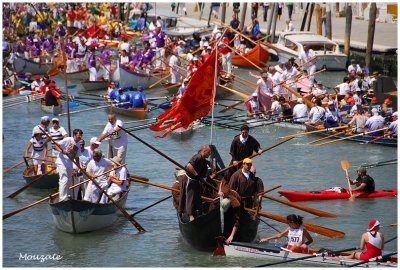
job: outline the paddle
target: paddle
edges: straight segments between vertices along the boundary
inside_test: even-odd
[[[149,86],[148,88],[150,89],[154,87],[156,85],[160,83],[164,80],[171,76],[171,74],[168,75],[160,79],[154,83]]]
[[[349,190],[350,196],[349,200],[352,201],[356,200],[355,199],[355,197],[352,192],[351,187],[350,178],[348,172],[348,170],[350,166],[348,161],[346,160],[341,160],[341,166],[344,171],[345,171],[346,175],[347,182]]]
[[[3,175],[4,174],[9,171],[19,166],[25,162],[25,160],[21,160],[23,161],[17,163],[9,168],[3,171]]]
[[[52,199],[55,197],[59,196],[59,192],[56,192],[31,204],[16,210],[7,214],[3,215],[3,220],[4,220],[16,214],[32,207],[50,199]],[[122,164],[124,165],[119,166],[101,174],[97,176],[94,177],[96,178],[102,176],[111,172],[121,167],[126,166],[126,164]],[[74,185],[69,188],[71,190],[74,188],[84,184],[92,180],[90,179],[88,179],[84,181]]]
[[[94,177],[88,173],[85,169],[81,168],[80,163],[75,161],[74,159],[69,156],[67,156],[73,164],[74,164],[80,169],[82,173],[86,175],[92,182],[101,192],[100,194],[103,193],[120,211],[135,227],[139,232],[145,232],[145,230],[134,218],[130,216],[122,206],[115,202],[115,201],[111,195],[110,195],[102,189],[98,182],[94,180]],[[62,150],[61,146],[49,135],[41,128],[39,127],[40,129],[60,150]]]
[[[321,226],[303,222],[303,226],[308,230],[331,238],[341,238],[345,236],[345,233],[341,231],[335,230]],[[260,216],[263,216],[280,222],[288,224],[286,217],[281,216],[274,214],[261,211],[259,213]],[[256,210],[248,208],[244,208],[248,211],[254,213],[256,212]]]
[[[304,260],[316,257],[323,256],[331,252],[327,251],[323,251],[325,252],[317,253],[313,254],[313,255],[297,258],[289,260],[286,260],[274,263],[270,263],[256,266],[254,267],[266,267],[276,265],[298,261]],[[339,253],[349,251],[356,250],[359,248],[357,247],[352,247],[354,248],[349,248],[336,251],[332,252],[334,253]]]
[[[292,137],[291,137],[287,139],[277,143],[269,147],[262,149],[262,150],[260,153],[256,153],[250,156],[249,158],[253,158],[264,153],[265,152],[270,150],[294,138]],[[244,161],[242,160],[238,162],[237,165],[235,165],[233,164],[215,173],[217,175],[227,170],[239,165]]]
[[[364,264],[370,262],[374,262],[376,261],[385,259],[397,254],[397,252],[393,252],[382,256],[379,256],[372,258],[371,259],[362,261],[348,266],[348,267],[352,267]]]
[[[306,212],[311,213],[318,216],[325,217],[337,217],[337,215],[319,210],[306,206],[301,205],[299,204],[284,200],[267,195],[263,195],[263,197],[292,207],[302,210]]]
[[[146,207],[130,215],[133,217],[138,214],[158,204],[172,197],[172,195],[170,195],[166,197]]]
[[[242,98],[247,99],[248,95],[245,94],[235,90],[227,87],[223,85],[219,84],[218,85],[218,86],[223,88],[241,97]]]
[[[328,144],[340,141],[346,140],[348,139],[357,137],[362,136],[376,132],[386,130],[388,129],[388,127],[384,127],[386,128],[383,128],[367,132],[361,133],[354,135],[338,139],[323,143],[318,144],[316,144],[320,146],[323,145]]]
[[[44,177],[53,172],[56,168],[54,167],[45,174],[43,174],[27,184],[18,190],[11,194],[6,197],[10,198],[14,198],[17,195],[25,190],[36,183]]]

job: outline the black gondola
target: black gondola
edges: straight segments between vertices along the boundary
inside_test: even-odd
[[[218,207],[190,222],[184,222],[178,213],[179,228],[184,239],[188,244],[197,249],[203,251],[213,251],[217,246],[216,238],[221,236],[221,231],[220,208]],[[252,242],[255,238],[257,234],[259,222],[258,218],[254,219],[254,215],[251,214],[244,210],[243,209],[242,218],[238,230],[234,238],[234,241],[245,242]],[[233,227],[234,219],[232,208],[231,208],[224,214],[224,234],[225,238],[229,237]]]

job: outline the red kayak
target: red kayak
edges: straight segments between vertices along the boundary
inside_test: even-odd
[[[285,197],[289,200],[294,202],[299,201],[306,201],[323,200],[346,199],[350,197],[348,190],[341,188],[333,188],[331,189],[316,191],[303,192],[286,190],[278,191],[281,195]],[[353,195],[355,195],[356,199],[363,198],[373,198],[389,196],[397,196],[397,188],[392,190],[379,190],[372,193],[358,192],[353,192]]]

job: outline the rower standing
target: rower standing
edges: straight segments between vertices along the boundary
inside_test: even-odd
[[[119,156],[121,158],[121,162],[125,162],[126,155],[128,143],[128,139],[125,131],[118,126],[125,127],[122,121],[116,118],[115,114],[108,114],[108,122],[99,138],[99,142],[100,142],[110,135],[111,141],[110,145],[112,150],[109,157],[110,158],[115,156]]]
[[[32,147],[33,149],[31,156],[32,159],[33,157],[33,165],[34,175],[38,175],[38,168],[40,165],[41,171],[40,169],[41,174],[45,174],[46,172],[46,165],[47,165],[45,161],[47,157],[47,140],[41,136],[43,132],[37,127],[34,128],[34,129],[32,138],[30,139],[26,148],[25,156],[28,157],[30,148]]]

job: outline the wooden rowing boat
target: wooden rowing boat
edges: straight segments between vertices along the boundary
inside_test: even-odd
[[[32,184],[32,186],[30,187],[41,189],[49,189],[58,188],[59,176],[59,174],[53,171],[53,172],[48,174],[44,176],[40,175],[33,175],[33,165],[31,165],[25,169],[22,174],[27,184],[28,184],[34,181],[40,177],[41,177],[36,183]],[[51,170],[52,168],[53,167],[49,167],[46,169]]]
[[[254,65],[250,63],[250,61],[252,62],[258,66],[265,66],[268,60],[269,54],[269,53],[266,46],[261,44],[259,45],[257,44],[254,48],[242,56],[235,54],[232,58],[232,64],[237,66],[246,67],[254,67]],[[249,61],[245,60],[249,58]]]
[[[104,81],[85,81],[81,82],[82,85],[84,90],[87,91],[94,91],[103,90],[107,90],[108,86],[108,81],[102,80]]]
[[[89,77],[89,73],[87,68],[85,69],[74,72],[67,72],[67,76],[69,80],[78,81],[87,80]]]
[[[122,86],[132,84],[134,87],[141,86],[145,89],[147,88],[158,81],[162,78],[166,76],[165,74],[161,73],[155,73],[151,75],[152,76],[143,73],[139,73],[135,71],[132,71],[127,68],[123,66],[119,66],[120,80],[120,85]]]
[[[349,141],[353,141],[361,143],[367,143],[370,141],[374,140],[374,144],[382,145],[386,146],[397,147],[397,139],[395,138],[384,138],[376,140],[375,141],[376,137],[367,135],[363,135],[365,136],[361,136],[353,137],[346,140]],[[327,136],[335,134],[336,132],[330,131],[322,131],[314,134],[322,136]],[[332,137],[333,138],[345,138],[351,136],[355,134],[342,134],[339,132],[337,132],[339,134]],[[318,127],[310,125],[306,125],[306,130],[309,131],[314,131],[318,130]]]
[[[62,112],[62,106],[51,106],[41,105],[41,107],[42,111],[55,115],[61,114]]]
[[[104,204],[72,199],[60,202],[56,199],[50,201],[51,212],[54,223],[59,230],[70,233],[83,233],[102,229],[111,225],[119,218],[119,211],[115,204],[111,202]],[[124,192],[120,198],[115,202],[119,205],[124,208],[129,192],[129,188],[128,191]]]
[[[127,109],[118,107],[114,105],[113,105],[109,107],[108,108],[109,112],[111,113],[115,113],[121,115],[127,116],[131,118],[140,119],[144,119],[146,116],[147,109],[143,108],[129,108]]]
[[[16,55],[14,61],[14,70],[19,73],[23,73],[21,72],[28,73],[28,72],[34,75],[39,75],[48,74],[46,73],[50,70],[56,69],[54,68],[56,67],[54,63],[37,63],[33,61],[22,58]]]
[[[311,255],[320,253],[323,250],[310,249],[309,253],[295,253],[275,245],[259,243],[251,243],[233,242],[229,245],[225,245],[224,248],[226,256],[231,256],[253,258],[269,260],[279,260],[283,261],[308,257]],[[327,266],[345,267],[362,261],[359,260],[345,259],[341,259],[338,257],[334,258],[329,253],[325,256],[317,256],[310,258],[306,258],[297,262],[301,261],[302,263]],[[370,262],[358,266],[360,267],[397,267],[397,257],[393,256],[386,262]],[[349,255],[349,252],[344,252],[339,255],[344,256]]]
[[[184,222],[180,216],[178,215],[179,228],[183,238],[187,243],[198,250],[211,251],[217,246],[216,237],[221,236],[221,231],[220,208],[217,207],[208,213],[197,218],[190,222]],[[253,219],[251,214],[243,210],[243,219],[242,219],[238,230],[234,238],[236,241],[249,242],[253,241],[256,237],[259,223],[258,219]],[[231,208],[224,214],[224,236],[228,238],[232,230],[234,222],[233,212]]]

